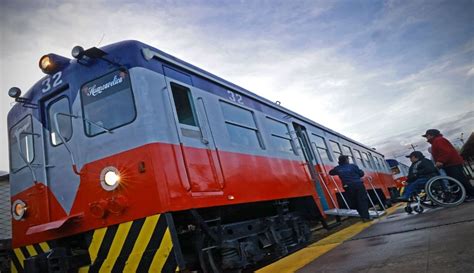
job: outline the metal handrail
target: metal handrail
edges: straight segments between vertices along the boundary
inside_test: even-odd
[[[367,196],[372,206],[372,207],[374,210],[378,218],[379,214],[377,208],[376,208],[374,203],[368,192],[366,192],[367,194]]]
[[[386,210],[386,208],[377,192],[372,182],[373,178],[370,176],[368,176],[367,179],[377,198],[379,203],[383,209],[385,212]]]
[[[339,212],[339,207],[332,196],[332,195],[328,187],[325,182],[321,173],[316,171],[317,174],[321,182],[321,183],[324,187],[328,193],[329,196],[335,208],[337,213]]]
[[[336,187],[337,191],[340,193],[343,200],[343,201],[348,209],[350,209],[350,208],[342,192],[338,186],[335,180],[331,175],[330,177]]]

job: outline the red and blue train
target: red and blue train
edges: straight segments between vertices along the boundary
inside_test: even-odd
[[[396,187],[383,155],[374,150],[201,69],[138,41],[124,41],[99,48],[73,48],[71,59],[53,54],[44,55],[38,64],[46,75],[22,96],[19,88],[10,88],[9,95],[17,101],[8,115],[13,240],[12,272],[168,272],[197,270],[203,272],[237,271],[268,259],[283,256],[309,241],[311,224],[319,220],[325,225],[326,211],[335,207],[340,193],[328,177],[327,171],[336,165],[338,155],[346,154],[369,175],[375,190],[379,193],[383,202],[387,201]]]

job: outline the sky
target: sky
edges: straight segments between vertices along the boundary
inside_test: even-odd
[[[426,1],[415,0],[393,1],[358,0],[266,1],[110,1],[0,0],[0,170],[8,170],[8,154],[6,116],[13,103],[7,94],[9,87],[16,86],[26,91],[43,76],[38,66],[38,59],[44,54],[53,53],[69,57],[72,48],[77,44],[86,48],[105,45],[123,40],[134,39],[151,45],[273,101],[280,101],[283,106],[362,143],[375,148],[389,158],[401,159],[410,152],[411,143],[426,154],[428,145],[421,136],[428,128],[437,128],[456,145],[462,144],[474,130],[474,0]]]

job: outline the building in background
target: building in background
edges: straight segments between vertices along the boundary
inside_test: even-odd
[[[9,262],[8,253],[11,247],[11,224],[10,201],[10,195],[9,174],[5,172],[0,171],[0,272],[9,272]]]

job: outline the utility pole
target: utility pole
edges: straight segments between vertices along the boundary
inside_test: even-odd
[[[416,150],[415,148],[419,146],[417,145],[410,144],[412,150],[413,148],[413,151],[417,151]]]

